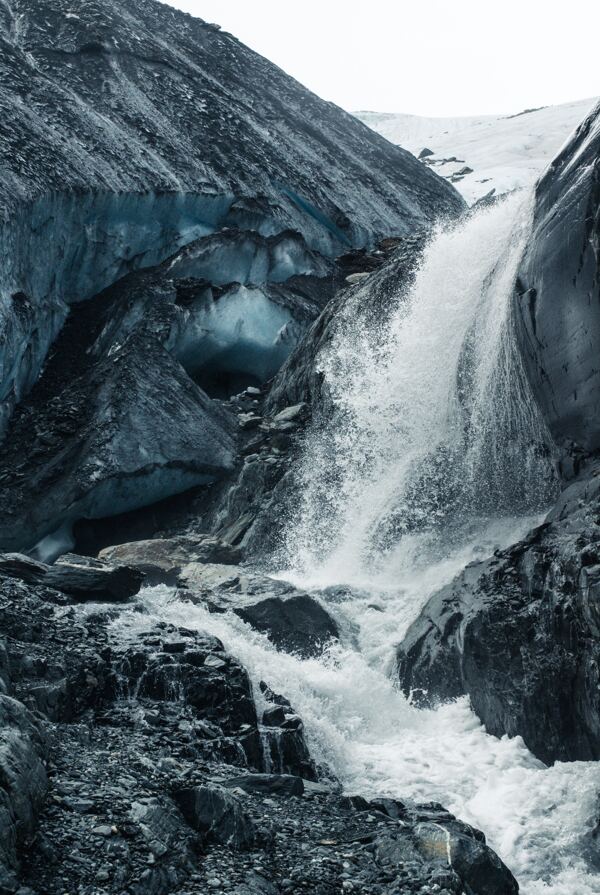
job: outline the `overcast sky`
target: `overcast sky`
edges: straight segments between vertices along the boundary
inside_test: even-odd
[[[287,71],[318,94],[350,110],[398,111],[427,115],[448,115],[515,112],[531,107],[591,97],[600,93],[600,68],[597,49],[600,30],[600,1],[592,0],[407,0],[169,0],[170,4],[219,25]]]

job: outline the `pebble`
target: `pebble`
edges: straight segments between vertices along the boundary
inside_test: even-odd
[[[101,825],[96,827],[92,831],[94,835],[96,835],[108,838],[113,834],[113,830],[114,828],[108,825]]]

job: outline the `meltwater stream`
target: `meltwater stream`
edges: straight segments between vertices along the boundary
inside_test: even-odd
[[[397,304],[383,327],[370,328],[350,302],[337,334],[320,361],[333,404],[327,420],[310,434],[299,476],[299,498],[287,538],[285,577],[322,595],[346,636],[321,659],[303,660],[281,652],[233,615],[216,615],[179,599],[174,589],[149,587],[140,595],[148,615],[132,609],[118,620],[119,636],[148,625],[149,617],[213,632],[247,667],[256,685],[262,679],[289,698],[303,717],[311,750],[317,760],[328,763],[349,792],[437,801],[481,830],[518,878],[524,895],[600,895],[600,879],[588,860],[594,851],[593,832],[599,815],[600,764],[577,762],[546,768],[529,753],[522,740],[488,736],[464,699],[435,710],[418,710],[393,686],[393,649],[428,598],[470,562],[519,539],[542,518],[554,489],[545,434],[511,340],[510,301],[516,271],[529,223],[529,202],[517,197],[433,237],[415,281],[406,294],[389,297]]]

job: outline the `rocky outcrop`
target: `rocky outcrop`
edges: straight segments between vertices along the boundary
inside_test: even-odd
[[[267,635],[278,649],[306,657],[320,655],[328,643],[339,639],[340,631],[336,622],[316,597],[300,591],[289,583],[260,574],[250,569],[214,564],[191,563],[182,569],[179,583],[190,591],[194,599],[205,601],[211,612],[224,612],[231,611],[256,630]]]
[[[170,538],[158,538],[133,542],[103,549],[99,554],[99,559],[113,565],[125,565],[137,569],[145,575],[147,583],[176,583],[184,567],[192,563],[213,563],[225,565],[237,565],[242,557],[239,548],[210,535],[195,535],[191,534]]]
[[[600,632],[597,599],[600,576],[599,492],[597,479],[590,483],[576,483],[564,493],[548,522],[525,539],[488,560],[469,566],[456,580],[433,597],[408,632],[398,651],[398,671],[403,690],[420,704],[430,704],[468,694],[474,709],[493,735],[521,736],[533,753],[545,762],[600,759],[599,638]]]
[[[80,601],[105,600],[123,602],[138,593],[144,579],[143,573],[134,568],[123,565],[111,566],[107,564],[71,554],[66,554],[53,567],[19,554],[0,554],[0,577],[5,576],[33,584],[42,584],[49,588],[55,589]]]
[[[552,435],[563,451],[562,471],[566,476],[576,473],[581,456],[600,449],[600,369],[598,363],[598,345],[600,341],[600,289],[599,264],[600,225],[600,107],[597,107],[581,125],[549,167],[536,187],[532,234],[520,268],[514,302],[517,332],[530,379]]]
[[[19,702],[5,695],[0,695],[0,891],[8,893],[16,892],[19,886],[17,876],[20,864],[20,850],[33,835],[38,814],[48,786],[45,762],[48,750],[46,740],[40,725],[29,711]]]

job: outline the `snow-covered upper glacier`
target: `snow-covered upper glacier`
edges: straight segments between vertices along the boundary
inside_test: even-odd
[[[424,148],[434,153],[426,158],[427,164],[440,175],[450,180],[470,204],[493,191],[498,195],[533,184],[573,131],[591,110],[597,100],[591,98],[569,103],[526,111],[512,115],[492,115],[438,118],[395,113],[356,112],[359,119],[392,142],[401,146],[418,156]]]

